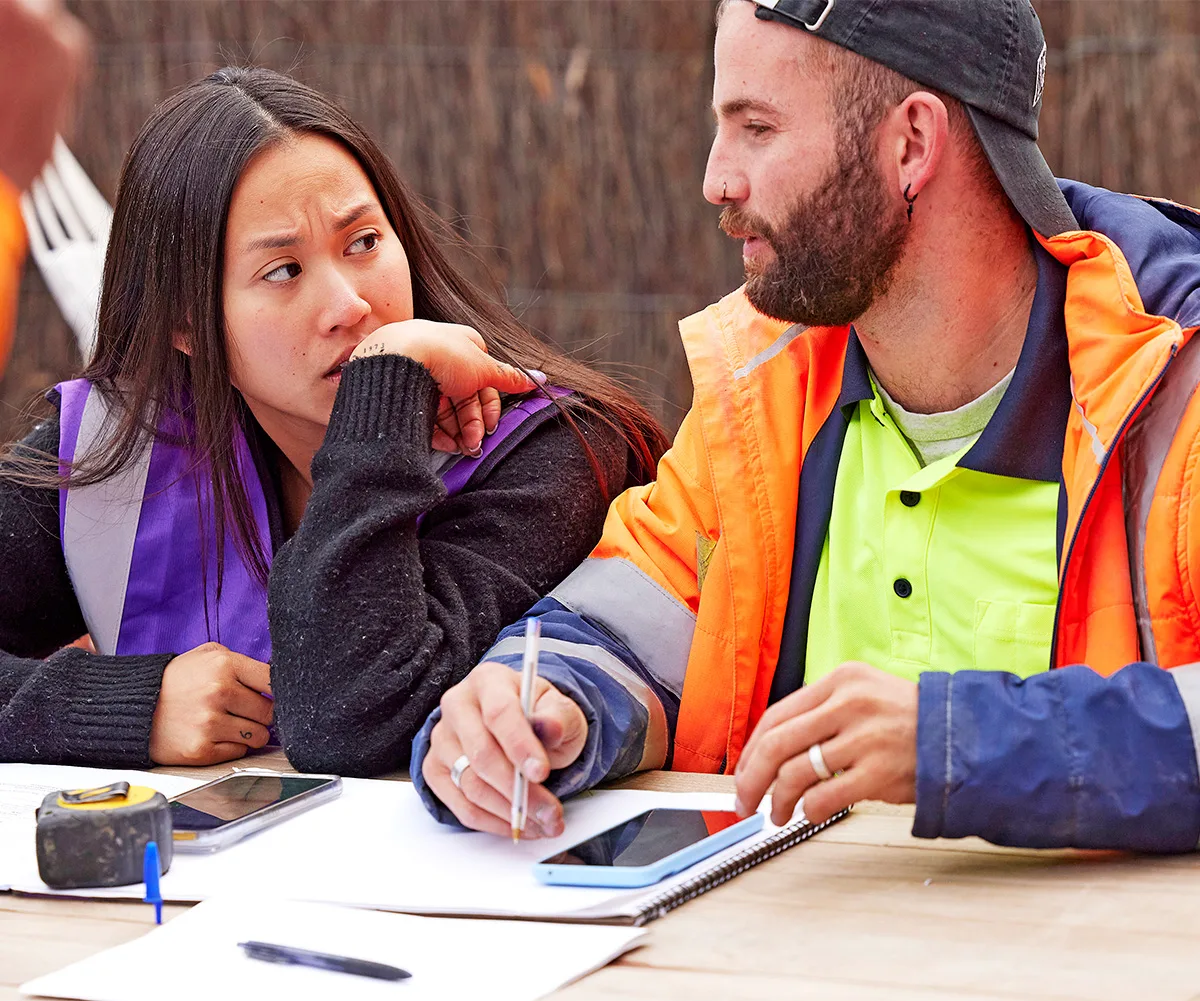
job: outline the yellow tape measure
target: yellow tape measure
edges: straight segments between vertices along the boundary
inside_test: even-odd
[[[141,882],[146,844],[154,840],[158,846],[162,873],[169,868],[172,856],[172,826],[169,806],[165,797],[151,788],[119,782],[107,786],[49,793],[37,811],[36,837],[39,872],[47,886],[59,889],[124,885]]]

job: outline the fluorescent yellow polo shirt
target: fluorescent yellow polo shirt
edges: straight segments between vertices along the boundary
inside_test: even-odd
[[[810,611],[804,681],[810,684],[847,660],[863,661],[913,681],[924,670],[997,669],[1025,676],[1048,669],[1058,591],[1056,531],[1059,483],[1000,475],[957,466],[971,444],[923,468],[873,386],[873,396],[857,403],[849,420],[837,470],[830,521],[819,562]]]

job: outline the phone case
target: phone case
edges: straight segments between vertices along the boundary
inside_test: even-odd
[[[697,862],[761,830],[765,820],[763,814],[755,813],[741,821],[680,850],[650,865],[625,867],[617,866],[562,865],[547,863],[538,863],[533,866],[534,876],[546,884],[620,888],[635,888],[651,885],[685,869]]]
[[[340,795],[343,781],[339,776],[284,773],[267,770],[252,770],[248,769],[228,774],[187,792],[192,793],[217,784],[235,775],[262,775],[326,779],[327,784],[312,789],[279,803],[264,808],[212,830],[202,831],[174,831],[173,846],[176,853],[194,854],[211,853],[225,848],[258,831],[265,829]]]

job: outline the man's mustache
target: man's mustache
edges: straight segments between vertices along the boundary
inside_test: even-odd
[[[742,239],[753,237],[761,239],[773,246],[775,234],[772,228],[765,221],[751,213],[734,206],[725,206],[719,218],[719,227],[725,234],[735,239]]]

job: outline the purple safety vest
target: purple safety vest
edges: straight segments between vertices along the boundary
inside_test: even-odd
[[[170,443],[183,438],[184,418],[169,411],[160,418],[157,435],[122,473],[95,485],[60,489],[60,533],[68,574],[96,649],[105,654],[136,655],[187,651],[212,640],[260,661],[271,659],[266,590],[239,557],[230,531],[225,534],[222,591],[217,602],[217,554],[211,518],[212,487],[203,467],[186,448]],[[434,455],[435,466],[450,496],[460,492],[473,477],[485,475],[553,412],[552,399],[540,394],[504,408],[495,433],[485,438],[479,458]],[[60,395],[60,468],[106,439],[112,415],[107,401],[85,380],[72,380],[55,387]],[[235,461],[248,495],[258,539],[269,560],[272,552],[266,499],[244,432],[236,429]],[[551,387],[547,392],[556,399],[569,395],[569,391]]]

